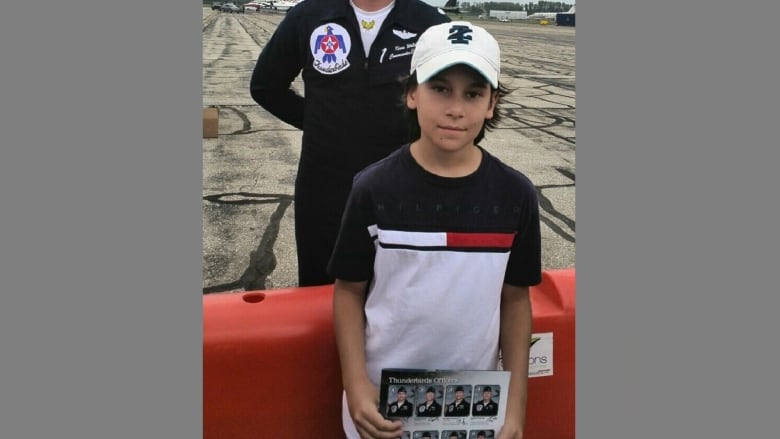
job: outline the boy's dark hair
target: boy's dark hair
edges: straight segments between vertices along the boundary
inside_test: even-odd
[[[409,92],[419,85],[417,81],[416,73],[415,73],[401,80],[404,90],[401,102],[405,111],[406,118],[411,141],[415,141],[421,137],[421,133],[416,110],[409,109],[406,105],[406,97]],[[474,140],[476,146],[485,136],[485,132],[489,130],[495,129],[502,118],[502,111],[500,107],[501,99],[512,91],[499,82],[498,88],[490,90],[498,92],[497,100],[492,119],[486,119],[480,131]],[[476,71],[470,68],[476,78],[481,79],[486,84],[490,83]]]

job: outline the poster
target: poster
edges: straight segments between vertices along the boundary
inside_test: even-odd
[[[416,369],[383,369],[380,386],[380,412],[389,419],[400,419],[404,425],[403,439],[494,439],[504,421],[510,372],[506,371],[420,370]]]

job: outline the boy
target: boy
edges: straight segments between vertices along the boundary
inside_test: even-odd
[[[484,29],[467,22],[454,22],[433,26],[420,36],[412,57],[405,99],[416,140],[360,172],[354,181],[329,269],[336,280],[334,291],[334,322],[344,384],[343,421],[347,438],[396,438],[402,434],[402,421],[384,419],[377,410],[379,380],[383,368],[492,370],[497,368],[500,348],[504,369],[511,371],[506,417],[498,439],[522,439],[525,409],[531,315],[528,287],[541,282],[541,252],[539,212],[535,189],[527,177],[499,161],[477,145],[487,129],[494,128],[500,116],[495,106],[507,91],[498,84],[500,57],[497,41]],[[482,319],[488,317],[480,332],[461,322],[461,318]]]

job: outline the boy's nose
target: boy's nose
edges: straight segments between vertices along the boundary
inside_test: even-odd
[[[452,98],[449,103],[447,108],[447,112],[448,116],[453,117],[459,118],[464,116],[464,103],[462,99],[458,98]]]

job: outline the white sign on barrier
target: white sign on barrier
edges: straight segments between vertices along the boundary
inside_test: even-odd
[[[529,370],[528,374],[529,378],[536,377],[549,376],[553,376],[553,332],[546,333],[533,333],[531,339],[531,345],[529,355]]]

